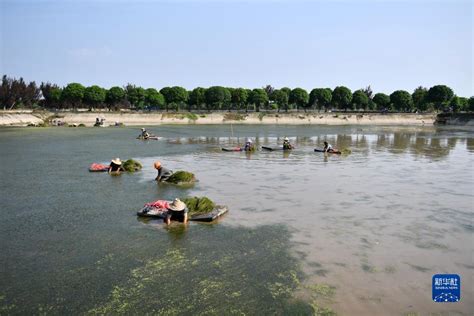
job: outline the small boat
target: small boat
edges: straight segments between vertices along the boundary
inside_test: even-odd
[[[141,136],[140,136],[138,137],[137,138],[137,139],[146,141],[147,140],[157,140],[161,139],[161,137],[155,136],[150,136],[147,138],[145,138]]]
[[[141,217],[161,218],[161,219],[165,218],[165,217],[167,213],[167,209],[163,208],[159,208],[151,206],[144,206],[142,209],[137,212],[137,215]]]
[[[293,149],[285,149],[282,147],[274,147],[262,146],[262,150],[273,151],[289,151]]]
[[[92,163],[89,168],[89,171],[92,172],[104,172],[108,171],[109,167],[109,165],[94,163]]]
[[[191,215],[189,219],[190,221],[211,222],[228,212],[228,208],[225,206],[221,206],[217,205],[211,212],[203,214],[195,215]],[[165,218],[168,212],[166,208],[162,208],[151,206],[145,206],[136,213],[140,217],[145,217],[163,219]]]
[[[329,151],[326,153],[337,154],[341,154],[341,151],[337,150],[331,150],[333,151]],[[324,150],[319,148],[315,148],[314,151],[315,152],[325,152]]]
[[[211,212],[204,214],[191,216],[190,219],[192,221],[211,222],[228,212],[228,208],[225,206],[215,206],[215,208]]]
[[[229,152],[238,152],[243,151],[243,148],[239,147],[235,147],[233,148],[222,148],[221,147],[222,151]]]

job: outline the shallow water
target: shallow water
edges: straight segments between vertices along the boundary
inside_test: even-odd
[[[474,135],[472,131],[430,127],[247,126],[235,125],[231,130],[229,126],[173,126],[149,127],[163,140],[143,142],[135,139],[137,128],[0,128],[1,196],[0,314],[131,313],[206,314],[308,314],[312,312],[363,315],[430,313],[471,315],[474,311],[473,270]],[[186,195],[205,195],[230,208],[230,213],[214,225],[190,223],[186,228],[177,223],[166,229],[161,222],[138,220],[134,213],[146,202]],[[437,273],[458,273],[462,279],[461,303],[439,304],[431,301],[431,276]],[[158,159],[169,168],[195,172],[199,182],[190,189],[154,183],[153,161]],[[86,169],[91,162],[105,162],[115,157],[137,159],[145,165],[139,173],[116,176],[90,173]],[[275,145],[287,135],[297,148],[290,153],[260,151],[255,153],[221,152],[220,147],[233,147],[249,136],[255,138],[258,145]],[[311,152],[326,139],[338,148],[350,148],[353,153],[345,157]]]

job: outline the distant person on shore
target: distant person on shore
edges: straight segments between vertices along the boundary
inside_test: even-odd
[[[122,164],[120,158],[114,158],[116,159],[112,159],[110,164],[109,166],[108,173],[120,173],[120,171],[123,171]]]
[[[173,173],[172,171],[166,168],[161,165],[161,162],[157,161],[155,162],[154,163],[154,167],[158,172],[158,176],[154,179],[159,182],[164,181],[166,181]]]
[[[172,220],[181,221],[185,224],[187,223],[188,219],[188,210],[186,204],[177,198],[173,201],[173,202],[169,204],[167,209],[168,211],[164,220],[164,222],[168,225],[170,225],[171,221]]]
[[[244,148],[244,151],[254,151],[255,149],[254,144],[253,146],[253,141],[249,138],[247,138]]]
[[[323,151],[326,152],[333,152],[334,150],[332,146],[332,145],[325,141],[324,142],[324,146]]]
[[[146,130],[145,128],[141,128],[141,135],[139,137],[144,139],[148,139],[150,136],[150,135]]]
[[[290,150],[294,148],[290,143],[288,137],[285,137],[283,143],[283,149],[286,150]]]

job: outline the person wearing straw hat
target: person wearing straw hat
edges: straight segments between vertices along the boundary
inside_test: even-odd
[[[293,149],[293,146],[290,144],[289,139],[288,137],[284,137],[283,145],[283,149],[285,150],[289,150]]]
[[[148,139],[150,136],[150,135],[146,130],[145,128],[141,128],[141,135],[139,137],[144,139]]]
[[[112,173],[112,172],[116,173],[120,173],[120,171],[123,171],[122,164],[120,158],[114,158],[116,159],[112,159],[110,164],[109,166],[108,173]]]
[[[255,149],[253,143],[252,139],[251,138],[247,138],[244,148],[244,151],[253,151]]]
[[[164,181],[166,181],[173,173],[172,171],[162,166],[160,161],[155,161],[154,163],[154,167],[158,172],[158,176],[154,179],[159,182]]]
[[[171,220],[181,221],[185,224],[187,223],[188,217],[188,210],[186,204],[179,199],[177,197],[173,202],[168,205],[167,209],[168,211],[164,220],[164,221],[168,226],[169,224],[170,226]]]

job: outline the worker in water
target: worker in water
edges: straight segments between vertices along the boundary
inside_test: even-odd
[[[254,151],[255,149],[252,139],[248,138],[247,139],[244,147],[244,151]]]
[[[116,159],[112,159],[110,164],[109,166],[108,173],[119,173],[124,170],[122,166],[122,162],[121,162],[120,158],[114,158]]]
[[[287,138],[289,137],[285,137],[283,143],[283,149],[286,150],[290,150],[294,148],[290,143],[289,139]]]
[[[150,136],[150,135],[146,130],[145,128],[141,128],[141,135],[139,137],[144,139],[148,139]]]
[[[172,171],[166,168],[161,165],[161,162],[157,161],[154,162],[154,167],[158,172],[158,176],[154,179],[159,182],[164,181],[166,181],[173,173]]]
[[[332,146],[332,145],[325,141],[324,142],[324,146],[323,151],[326,152],[333,152],[334,150]]]
[[[164,217],[164,221],[168,226],[171,222],[171,220],[181,221],[185,224],[187,223],[188,219],[188,210],[185,203],[180,200],[177,197],[173,202],[168,204],[167,211],[168,209],[165,219]]]

